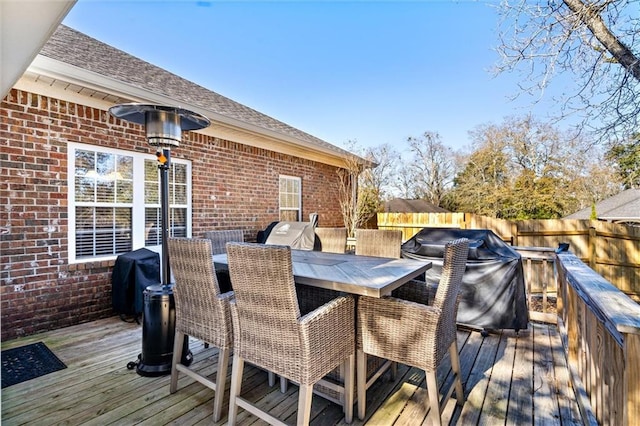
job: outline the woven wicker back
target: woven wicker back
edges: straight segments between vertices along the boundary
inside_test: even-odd
[[[391,258],[400,258],[401,254],[402,230],[359,229],[356,229],[356,255],[360,255]]]
[[[456,338],[456,321],[459,298],[458,296],[467,262],[469,247],[469,241],[465,238],[461,238],[447,243],[445,247],[444,261],[441,275],[433,305],[441,310],[441,315],[437,325],[438,333],[443,350],[446,350],[451,341]],[[440,355],[437,359],[441,359]]]
[[[234,288],[237,317],[236,322],[235,349],[240,356],[274,372],[278,372],[290,367],[291,360],[300,358],[291,352],[300,350],[300,338],[298,334],[298,320],[300,312],[296,295],[291,256],[291,249],[287,246],[267,245],[231,242],[227,244],[227,250],[229,269]]]
[[[212,257],[211,241],[207,239],[175,238],[169,238],[168,245],[172,271],[175,279],[174,294],[176,310],[176,329],[186,334],[205,341],[217,347],[224,348],[232,345],[232,330],[230,313],[228,303],[220,298],[220,292],[213,264]]]
[[[346,228],[316,228],[315,230],[317,247],[315,249],[323,252],[340,253],[345,253],[346,249],[347,236],[347,232]]]
[[[243,231],[239,229],[234,230],[219,230],[209,231],[205,232],[204,237],[211,240],[213,253],[214,255],[226,253],[226,242],[244,242],[244,236]]]

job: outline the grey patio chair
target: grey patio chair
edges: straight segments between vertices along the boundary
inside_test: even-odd
[[[401,258],[402,230],[364,229],[358,229],[355,231],[356,241],[355,255],[392,258]],[[391,367],[391,377],[395,380],[397,368],[396,364],[384,360],[380,358],[370,357],[367,363],[366,390],[376,381],[374,380]],[[356,335],[357,343],[357,347],[359,350],[362,346],[360,333]],[[412,280],[401,287],[410,286],[416,283]],[[420,283],[416,286],[420,287]]]
[[[310,418],[313,385],[337,366],[342,365],[346,372],[345,391],[345,421],[351,423],[353,415],[353,390],[355,359],[354,341],[355,305],[352,296],[341,296],[302,317],[296,296],[290,248],[285,246],[238,243],[227,243],[229,269],[234,286],[235,300],[231,305],[234,329],[234,350],[229,415],[229,424],[234,425],[237,420],[238,406],[272,424],[284,424],[275,417],[253,405],[247,399],[240,397],[244,364],[248,362],[272,372],[299,385],[299,395],[297,425],[308,425]]]
[[[176,393],[179,373],[183,373],[215,391],[213,417],[216,422],[221,418],[228,364],[233,341],[233,330],[229,302],[233,297],[233,292],[221,293],[217,280],[212,259],[212,247],[210,239],[169,238],[168,246],[175,283],[173,292],[175,300],[175,331],[170,386],[170,393]],[[185,335],[191,336],[219,348],[217,375],[215,382],[180,363]]]
[[[233,229],[231,230],[220,230],[206,231],[204,234],[204,238],[210,239],[212,242],[213,255],[226,253],[226,242],[244,242],[244,232],[240,229]]]
[[[347,228],[326,228],[318,227],[315,228],[316,240],[316,245],[315,249],[319,251],[335,253],[345,253],[347,240]]]
[[[402,235],[402,231],[398,230],[368,229],[357,229],[355,233],[356,241],[355,255],[361,255],[391,258],[400,258],[401,254]]]
[[[469,241],[463,238],[446,243],[443,268],[433,305],[422,304],[393,297],[376,298],[362,297],[358,299],[357,320],[362,346],[357,352],[357,375],[358,415],[360,419],[364,419],[366,410],[366,379],[363,373],[369,354],[423,369],[426,375],[428,397],[425,403],[429,409],[433,424],[440,425],[442,408],[439,402],[439,392],[436,374],[438,366],[449,350],[451,365],[454,374],[456,398],[459,405],[464,402],[464,390],[460,375],[460,367],[456,335],[456,320],[459,298],[459,292],[468,255]],[[444,398],[445,405],[455,389],[453,384]]]
[[[218,230],[208,231],[204,233],[204,238],[210,239],[212,243],[212,251],[214,255],[226,253],[226,242],[244,242],[244,235],[242,229],[234,229],[232,230]],[[216,273],[219,285],[222,292],[232,291],[232,284],[227,270],[217,270]]]

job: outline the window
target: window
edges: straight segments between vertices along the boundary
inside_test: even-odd
[[[161,245],[160,218],[160,179],[155,154],[148,155],[79,144],[69,143],[69,209],[69,262],[78,262],[114,258],[118,255],[145,246],[151,248]],[[190,201],[191,163],[173,158],[169,174],[170,235],[189,236],[190,230],[191,205]]]
[[[169,185],[169,220],[170,226],[169,231],[171,236],[187,237],[188,188],[187,181],[187,165],[178,163],[172,160],[168,175]],[[160,178],[156,160],[145,160],[145,245],[161,245],[161,221]]]
[[[300,221],[301,215],[301,179],[297,177],[285,176],[280,176],[279,181],[279,199],[280,221]]]

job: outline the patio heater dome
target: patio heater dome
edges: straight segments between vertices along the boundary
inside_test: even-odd
[[[145,126],[148,143],[152,146],[162,146],[178,147],[181,140],[181,132],[201,129],[210,126],[210,120],[202,115],[182,108],[161,105],[134,103],[122,104],[111,107],[108,111],[115,117],[138,124]]]

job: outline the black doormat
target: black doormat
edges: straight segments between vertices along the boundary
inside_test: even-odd
[[[66,365],[60,360],[56,356],[42,341],[24,346],[1,351],[2,370],[1,371],[1,388],[3,388],[35,378],[66,368]]]

